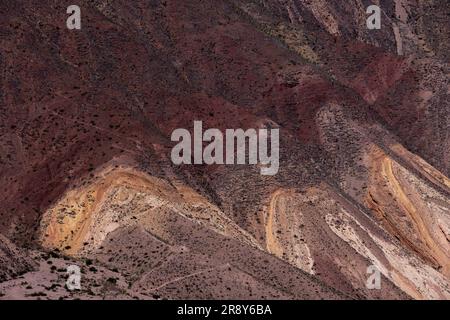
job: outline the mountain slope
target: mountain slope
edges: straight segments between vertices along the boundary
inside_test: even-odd
[[[160,298],[407,299],[450,299],[450,209],[448,41],[447,7],[445,1],[383,1],[382,30],[365,29],[365,1],[248,0],[94,1],[82,1],[82,31],[66,30],[66,4],[59,1],[0,2],[2,17],[0,99],[0,233],[26,251],[15,253],[19,273],[27,271],[27,279],[45,278],[48,286],[63,280],[43,262],[41,251],[52,251],[58,268],[63,268],[66,260],[79,265],[92,260],[96,268],[118,281],[115,285],[101,283],[104,298]],[[280,128],[280,170],[276,176],[261,176],[258,166],[224,165],[174,165],[170,159],[172,131],[177,128],[192,130],[194,121],[201,120],[204,128]],[[0,291],[11,297],[30,294],[2,264]],[[79,293],[65,292],[63,284],[47,297],[102,298],[102,292],[85,288]],[[367,268],[374,264],[383,275],[380,291],[366,288]],[[84,267],[90,284],[99,285],[102,276]]]

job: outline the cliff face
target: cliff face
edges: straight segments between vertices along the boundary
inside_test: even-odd
[[[61,280],[43,262],[40,250],[60,250],[52,259],[60,267],[65,267],[61,254],[74,263],[94,260],[95,269],[118,279],[116,286],[103,285],[109,296],[120,298],[322,298],[337,299],[360,298],[412,298],[423,299],[450,298],[450,207],[448,42],[447,1],[382,1],[382,29],[366,29],[366,1],[247,0],[239,1],[174,0],[125,2],[124,1],[81,1],[82,30],[72,31],[65,28],[67,4],[60,1],[9,1],[0,3],[1,22],[0,135],[0,233],[25,250],[3,256],[16,259],[17,273],[2,266],[0,290],[7,297],[32,296],[13,275],[28,271],[27,282],[45,278],[49,287]],[[258,128],[270,126],[280,128],[280,170],[276,176],[261,176],[258,166],[222,165],[173,165],[170,159],[172,131],[177,128],[192,129],[194,120],[202,120],[204,128]],[[367,267],[374,264],[382,274],[381,290],[366,289]],[[55,287],[48,297],[69,296],[87,298],[101,294],[96,291],[65,292]],[[85,266],[90,283],[97,284],[102,277]]]

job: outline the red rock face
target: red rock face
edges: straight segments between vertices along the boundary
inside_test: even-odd
[[[129,2],[99,1],[81,2],[82,30],[66,29],[66,4],[56,1],[1,2],[0,174],[0,294],[3,298],[42,297],[39,285],[53,288],[44,291],[46,298],[82,298],[257,299],[450,299],[450,205],[448,105],[448,12],[445,1],[383,1],[382,30],[367,30],[364,1],[229,1],[170,0]],[[193,121],[202,120],[204,129],[252,128],[275,127],[280,129],[280,169],[276,176],[261,176],[259,166],[231,165],[173,165],[170,159],[172,131],[179,127],[193,131]],[[81,291],[65,291],[63,275],[68,262],[84,266],[86,284]],[[368,266],[375,266],[381,273],[381,289],[370,289],[366,287]],[[52,270],[45,261],[51,260],[56,267]],[[28,285],[16,277],[23,273]]]

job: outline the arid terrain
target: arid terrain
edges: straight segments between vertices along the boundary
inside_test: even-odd
[[[450,7],[447,0],[326,0],[150,0],[146,1],[92,0],[0,0],[0,299],[450,299],[450,64]],[[280,163],[277,175],[261,176],[258,165],[173,165],[171,133],[178,128],[192,129],[195,120],[203,121],[204,128],[278,128],[280,133]],[[82,30],[67,30],[67,8],[74,1],[81,9]],[[380,30],[366,28],[366,6],[377,3],[382,10]],[[70,290],[66,284],[70,264],[81,267],[81,290]],[[381,274],[381,288],[368,288],[368,266],[375,266]]]

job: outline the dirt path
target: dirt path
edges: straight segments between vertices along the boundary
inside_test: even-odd
[[[282,190],[278,190],[274,192],[271,198],[268,210],[268,214],[266,220],[266,248],[268,252],[273,254],[279,257],[281,256],[283,251],[278,241],[278,240],[274,234],[275,233],[274,226],[274,221],[277,208],[280,204],[280,196],[283,192]]]

